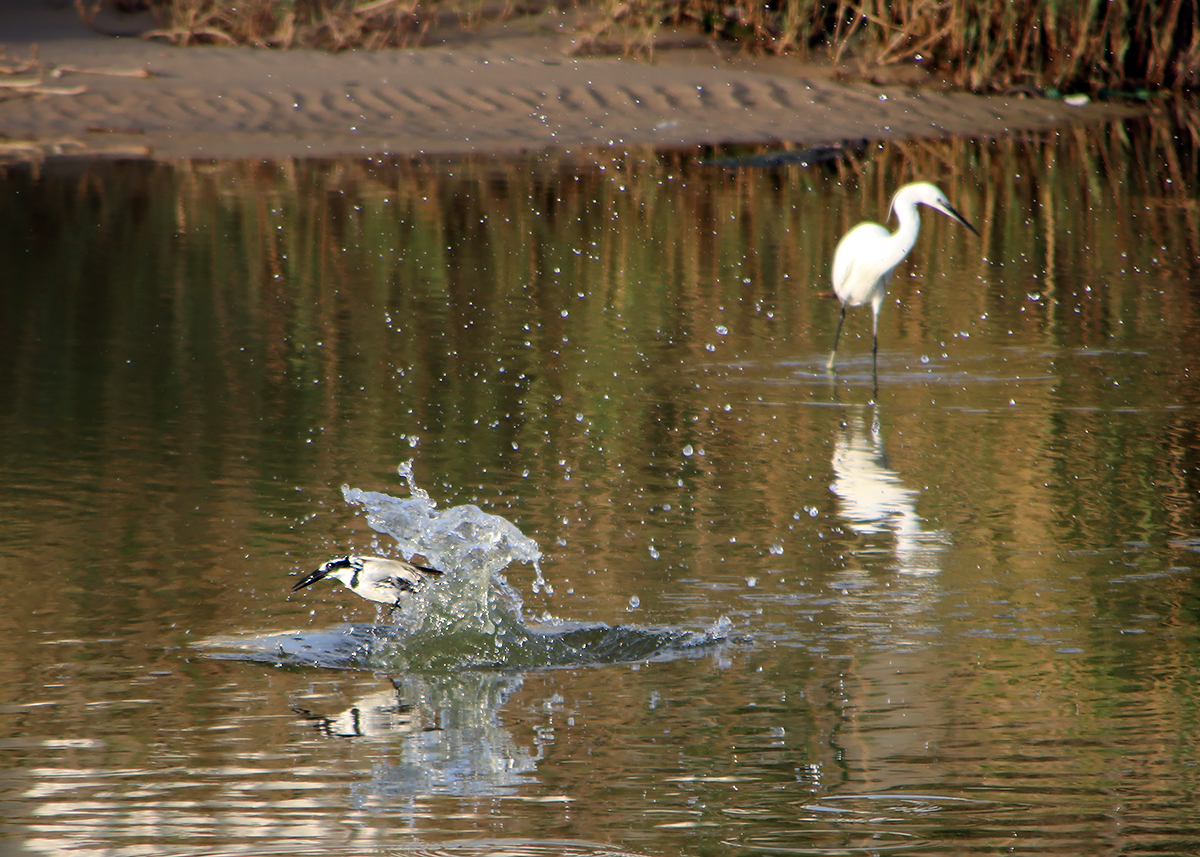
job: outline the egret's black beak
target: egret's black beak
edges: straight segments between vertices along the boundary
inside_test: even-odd
[[[980,234],[958,211],[947,203],[942,210],[949,216],[967,228],[977,236],[981,237]]]

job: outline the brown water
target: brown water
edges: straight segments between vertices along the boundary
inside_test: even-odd
[[[0,848],[42,854],[402,853],[452,855],[1173,854],[1200,852],[1200,470],[1200,180],[1193,137],[1166,119],[1031,138],[885,145],[833,165],[719,169],[694,152],[460,162],[57,163],[0,177],[0,616]],[[335,585],[288,593],[295,575],[343,552],[392,549],[342,497],[341,486],[408,496],[396,466],[412,459],[416,482],[445,508],[471,503],[510,521],[541,547],[544,588],[528,563],[506,569],[529,622],[605,623],[625,635],[716,629],[720,643],[683,649],[615,642],[616,663],[539,668],[331,669],[212,657],[211,638],[376,639],[374,607]],[[858,219],[882,219],[892,189],[914,177],[937,180],[983,238],[932,213],[881,314],[878,406],[871,405],[869,312],[850,314],[836,377],[823,371],[838,312],[826,275],[837,238]]]

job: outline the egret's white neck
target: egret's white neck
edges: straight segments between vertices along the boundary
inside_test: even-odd
[[[914,246],[919,234],[920,226],[920,219],[916,203],[901,199],[897,199],[893,205],[899,224],[898,229],[890,235],[887,241],[889,267],[896,265],[907,256]]]

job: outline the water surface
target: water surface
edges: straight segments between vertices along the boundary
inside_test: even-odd
[[[760,168],[707,165],[730,152],[599,152],[569,159],[150,164],[61,162],[0,177],[0,631],[0,708],[5,845],[35,853],[113,853],[748,854],[1193,853],[1200,849],[1197,801],[1200,352],[1200,217],[1195,144],[1185,125],[1160,119],[1027,138],[875,145],[840,162]],[[411,459],[416,481],[443,509],[470,504],[508,520],[541,548],[540,570],[519,561],[503,571],[531,628],[576,623],[700,633],[728,620],[728,639],[697,651],[546,668],[334,669],[215,658],[196,642],[237,635],[373,633],[375,607],[332,585],[289,594],[294,577],[337,553],[394,549],[343,496],[342,487],[408,496],[396,466]],[[928,214],[915,252],[898,272],[881,316],[879,400],[871,404],[869,312],[850,314],[835,377],[823,371],[838,312],[826,274],[838,236],[861,218],[882,219],[893,188],[915,178],[936,180],[983,237]]]

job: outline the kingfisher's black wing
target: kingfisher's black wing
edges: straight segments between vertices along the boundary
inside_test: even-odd
[[[379,581],[379,586],[392,588],[399,592],[406,592],[416,590],[418,582],[403,576],[390,576]]]

